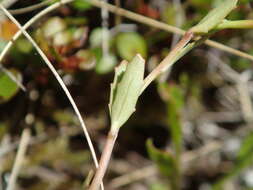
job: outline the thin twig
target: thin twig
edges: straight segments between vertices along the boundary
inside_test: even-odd
[[[107,57],[109,53],[109,33],[108,35],[109,29],[108,29],[109,27],[109,22],[108,24],[109,15],[108,11],[106,7],[102,7],[101,9],[102,25],[102,45],[103,57]],[[107,2],[107,0],[103,0],[101,1]]]
[[[153,71],[144,79],[144,84],[141,91],[142,93],[156,77],[164,72],[174,63],[173,61],[177,55],[179,51],[183,49],[190,41],[193,37],[193,34],[191,33],[186,33],[183,37],[173,49]]]
[[[13,190],[15,189],[16,181],[17,178],[23,162],[25,155],[25,153],[27,149],[30,138],[30,130],[28,129],[24,129],[24,132],[23,130],[22,134],[19,147],[18,150],[17,155],[15,159],[14,164],[9,181],[8,180],[8,185],[6,190]]]
[[[8,8],[9,7],[18,1],[19,0],[4,0],[0,3],[6,8]]]
[[[116,14],[115,19],[115,25],[117,25],[121,24],[122,18],[121,20],[121,16]],[[121,3],[120,0],[114,0],[115,2],[116,7],[120,8],[121,7]]]
[[[37,4],[22,8],[16,9],[11,9],[7,10],[12,14],[15,15],[19,14],[23,14],[29,12],[30,12],[43,7],[48,5],[52,0],[48,0],[41,2]]]
[[[51,63],[43,52],[36,43],[26,31],[12,15],[0,4],[0,7],[9,18],[17,25],[20,30],[32,44],[41,56],[56,78],[60,85],[64,91],[70,102],[80,122],[82,127],[89,146],[92,156],[94,162],[96,167],[98,167],[98,162],[97,160],[95,151],[88,132],[84,122],[80,113],[71,95],[63,81]],[[101,188],[103,189],[102,185]]]

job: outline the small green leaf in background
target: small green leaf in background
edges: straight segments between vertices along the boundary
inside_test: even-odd
[[[146,145],[148,154],[151,159],[152,160],[154,161],[158,168],[161,172],[164,175],[168,177],[172,177],[174,175],[175,169],[175,160],[172,154],[168,153],[169,152],[162,151],[156,148],[153,144],[152,140],[150,138],[148,141],[147,139]]]
[[[126,69],[128,62],[124,60],[124,61],[121,62],[120,65],[115,68],[115,73],[113,83],[111,85],[110,95],[109,108],[110,114],[111,116],[112,106],[113,102],[115,98],[117,85],[122,78],[123,75],[126,70]]]
[[[113,83],[111,92],[110,97],[110,101],[109,108],[111,111],[111,121],[112,131],[117,131],[129,118],[135,110],[136,104],[138,99],[140,95],[140,91],[143,85],[144,72],[145,66],[145,61],[138,53],[129,64],[128,62],[124,73],[124,65],[119,67],[122,72],[116,71],[115,76],[116,74],[115,81]]]
[[[82,70],[88,70],[94,68],[96,63],[96,59],[95,55],[93,51],[87,49],[87,50],[82,49],[80,50],[76,53],[76,57],[81,60],[80,65],[79,63],[79,68]]]
[[[0,122],[0,142],[4,136],[4,134],[5,136],[8,129],[8,125],[6,123],[2,122]]]
[[[31,52],[33,48],[32,44],[26,39],[24,38],[20,38],[22,39],[18,39],[15,44],[16,46],[19,51],[26,54]]]
[[[159,87],[159,91],[164,94],[168,98],[165,100],[167,104],[168,122],[168,123],[172,138],[172,141],[175,149],[176,155],[176,157],[179,157],[181,152],[182,146],[182,140],[181,113],[184,103],[184,95],[183,91],[181,87],[174,84],[173,85],[169,85],[166,83],[161,83]]]
[[[102,56],[102,58],[97,62],[96,67],[95,69],[98,74],[105,74],[111,72],[117,63],[117,59],[115,55],[109,54]]]
[[[101,28],[94,28],[96,29],[92,30],[91,35],[90,33],[89,41],[92,48],[101,47],[102,45],[103,35],[108,35],[106,36],[108,40],[109,38],[110,40],[110,35],[109,30],[108,30],[104,28],[103,29]]]
[[[0,38],[0,54],[2,52],[4,48],[7,43],[7,41],[3,40],[5,39]]]
[[[198,24],[190,29],[192,32],[201,34],[205,34],[212,30],[225,19],[226,16],[235,8],[238,1],[239,0],[224,0],[223,2],[219,4],[219,6],[210,11]]]
[[[238,153],[237,158],[239,160],[243,160],[253,154],[252,151],[253,153],[253,132],[249,134],[244,140]]]
[[[146,58],[147,54],[147,47],[145,39],[142,36],[135,32],[129,32],[125,33],[121,33],[117,36],[116,40],[116,44],[117,50],[121,58],[130,61],[138,52],[142,57]]]
[[[82,0],[76,0],[70,4],[74,7],[72,8],[74,8],[80,11],[84,11],[89,9],[93,7],[92,6],[88,1]]]
[[[171,190],[167,188],[169,187],[168,186],[164,184],[156,183],[154,184],[152,184],[150,188],[150,190]]]
[[[19,88],[17,84],[11,79],[10,78],[7,74],[1,71],[0,72],[0,102],[4,102],[9,100],[10,99],[18,92]],[[15,75],[13,76],[20,76],[20,75],[17,71],[13,70],[10,71]]]
[[[252,165],[253,161],[253,132],[252,132],[244,139],[242,143],[239,151],[237,157],[237,159],[233,168],[224,176],[214,184],[213,189],[214,190],[223,190],[223,188],[226,183],[227,182],[237,176],[245,169],[251,165]]]
[[[42,28],[43,34],[46,38],[50,38],[54,36],[56,34],[63,31],[67,28],[67,25],[63,18],[57,17],[53,17],[49,19],[43,24]]]

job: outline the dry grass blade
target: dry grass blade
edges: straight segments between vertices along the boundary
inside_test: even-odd
[[[6,189],[7,190],[14,190],[15,188],[16,180],[18,176],[20,170],[24,159],[25,153],[27,149],[29,143],[30,137],[30,130],[28,129],[24,129],[24,130],[21,137],[20,144],[18,150],[17,155],[15,159],[14,164],[9,181],[8,180],[8,185]]]
[[[32,44],[41,56],[56,78],[60,85],[64,91],[70,102],[80,122],[82,127],[89,146],[92,156],[93,159],[96,166],[97,168],[98,166],[98,162],[97,160],[95,151],[89,135],[87,129],[80,113],[71,95],[63,81],[55,69],[46,56],[36,43],[26,31],[26,30],[22,28],[22,27],[14,17],[0,4],[0,7],[7,16],[17,25],[20,30]]]

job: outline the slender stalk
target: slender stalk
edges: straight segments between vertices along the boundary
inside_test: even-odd
[[[56,78],[58,82],[64,91],[70,102],[77,116],[82,127],[89,146],[92,156],[94,162],[96,167],[98,167],[98,163],[93,145],[86,127],[81,115],[71,95],[63,81],[53,66],[49,60],[37,44],[26,31],[12,15],[0,4],[0,9],[2,9],[5,14],[17,25],[20,30],[32,44],[41,56]],[[103,190],[103,186],[101,183],[101,187]]]
[[[145,90],[150,83],[162,73],[166,71],[174,62],[175,64],[175,57],[177,57],[178,53],[188,44],[193,37],[193,34],[189,32],[187,32],[183,37],[177,44],[173,49],[164,59],[144,80],[144,84],[142,88],[141,93]]]
[[[109,13],[106,7],[101,7],[101,11],[102,25],[102,46],[103,56],[106,57],[108,56],[109,52],[109,33],[108,35],[109,29],[109,22],[108,24],[109,17]],[[107,2],[107,0],[103,0],[101,1]]]
[[[120,15],[116,14],[115,19],[115,25],[117,25],[121,24],[121,22],[122,20]],[[120,0],[114,0],[116,7],[120,8],[121,7],[121,3]]]
[[[30,12],[43,7],[48,5],[52,0],[48,0],[41,2],[37,4],[22,8],[17,9],[13,9],[9,10],[11,9],[7,10],[12,14],[15,15],[19,14],[23,14],[29,12]]]
[[[24,132],[23,130],[22,134],[19,147],[18,150],[17,155],[15,159],[14,164],[9,181],[8,180],[8,185],[6,189],[7,190],[14,190],[15,188],[16,180],[17,178],[22,165],[24,158],[28,145],[30,138],[30,130],[28,129],[24,129]]]
[[[94,178],[91,184],[91,185],[88,190],[97,190],[102,181],[106,171],[108,167],[108,166],[111,156],[116,139],[118,135],[118,131],[110,131],[108,134],[105,146],[103,150],[103,152],[101,158],[99,162],[99,166],[97,170]]]

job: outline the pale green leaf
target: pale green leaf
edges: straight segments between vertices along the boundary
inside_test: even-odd
[[[215,29],[219,30],[226,29],[252,29],[253,27],[253,20],[238,20],[232,21],[224,19]]]
[[[103,35],[107,35],[105,37],[106,39],[110,39],[110,33],[108,29],[104,28],[94,28],[96,29],[92,30],[91,35],[90,33],[89,41],[92,48],[96,47],[100,47],[102,44],[103,39]]]
[[[226,16],[236,7],[238,0],[224,0],[220,5],[212,10],[195,26],[190,29],[191,32],[203,34],[207,33],[211,30],[213,29],[224,20]]]
[[[146,143],[147,150],[148,154],[152,161],[154,161],[158,168],[162,174],[168,177],[172,177],[174,175],[176,168],[176,162],[174,157],[171,153],[160,150],[156,148],[153,144],[152,140],[150,139],[148,139]]]
[[[101,58],[96,65],[96,69],[95,67],[96,72],[100,74],[104,74],[108,73],[112,71],[117,62],[117,59],[115,55],[111,54],[107,54],[101,57]]]
[[[115,74],[113,82],[111,85],[110,97],[109,106],[110,115],[111,115],[112,103],[115,98],[116,88],[117,85],[120,80],[121,80],[122,76],[126,70],[126,69],[128,62],[124,60],[123,60],[118,67],[115,68]]]
[[[129,32],[125,33],[120,33],[116,39],[116,44],[117,50],[121,58],[125,59],[129,61],[138,53],[139,54],[143,57],[145,58],[147,55],[147,45],[145,40],[142,36],[135,32]]]
[[[8,101],[10,99],[18,92],[19,88],[17,84],[5,73],[0,71],[0,102],[3,101]],[[13,70],[11,71],[14,76],[20,76],[18,72],[14,70]]]
[[[136,55],[130,63],[128,63],[125,71],[122,75],[122,77],[117,77],[118,82],[115,84],[111,86],[115,88],[112,92],[111,95],[112,97],[110,102],[111,106],[111,122],[112,130],[118,130],[129,118],[135,110],[135,108],[143,83],[145,61],[140,55]],[[115,87],[116,84],[116,89]]]

